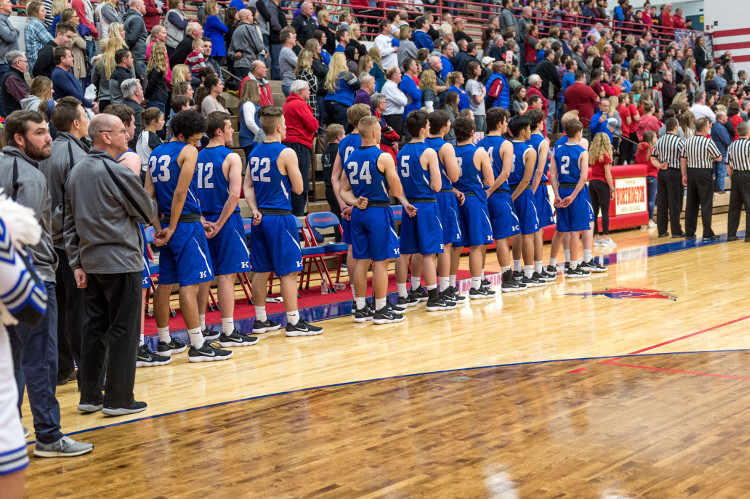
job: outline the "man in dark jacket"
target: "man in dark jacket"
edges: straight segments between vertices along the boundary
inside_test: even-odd
[[[534,69],[534,74],[540,75],[542,83],[540,90],[542,94],[549,102],[547,113],[547,130],[551,132],[553,120],[556,114],[558,102],[557,96],[561,89],[561,81],[556,68],[553,62],[555,55],[554,51],[550,49],[546,49],[543,58]]]
[[[6,61],[9,68],[0,80],[0,92],[6,116],[14,111],[21,110],[21,100],[25,98],[29,95],[29,87],[25,80],[24,75],[28,67],[28,63],[26,55],[22,52],[15,50],[9,52],[6,56]]]
[[[234,57],[234,61],[235,74],[241,79],[248,75],[251,63],[259,58],[260,56],[265,54],[265,48],[260,31],[256,25],[252,23],[253,15],[250,10],[244,9],[239,12],[240,22],[232,37],[228,52],[228,57]]]
[[[74,26],[68,23],[61,22],[56,25],[56,35],[54,40],[47,43],[40,51],[35,64],[31,71],[32,77],[41,76],[45,76],[51,78],[55,65],[53,61],[53,52],[54,48],[60,46],[69,48],[72,43],[73,37],[76,31]]]
[[[123,28],[125,31],[125,41],[132,54],[135,61],[135,68],[137,77],[146,77],[147,59],[146,55],[147,49],[147,43],[148,32],[142,15],[147,11],[143,0],[131,0],[130,5],[130,10],[125,14],[123,22]]]
[[[135,129],[133,136],[128,143],[128,147],[134,151],[136,148],[136,144],[141,133],[142,127],[141,115],[143,110],[141,104],[143,101],[143,91],[139,79],[131,78],[124,81],[121,86],[123,97],[123,103],[134,111]]]
[[[270,47],[271,55],[271,76],[273,80],[281,80],[281,76],[279,66],[279,56],[282,46],[279,36],[282,29],[288,25],[285,14],[281,9],[279,5],[281,0],[269,0],[263,1],[259,0],[256,5],[258,12],[269,25],[269,33],[267,45]]]
[[[132,69],[134,65],[134,60],[130,51],[126,49],[119,49],[115,54],[115,59],[116,67],[112,73],[109,81],[110,99],[110,103],[115,104],[123,103],[123,97],[121,88],[121,84],[126,80],[133,77],[132,73]]]
[[[190,22],[186,29],[186,34],[182,41],[177,46],[174,51],[173,56],[170,56],[170,67],[173,68],[178,64],[185,64],[187,57],[192,51],[192,46],[193,40],[203,37],[204,29],[198,22]]]

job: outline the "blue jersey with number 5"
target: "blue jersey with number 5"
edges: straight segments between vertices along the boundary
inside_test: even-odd
[[[430,171],[423,169],[421,162],[421,155],[430,147],[423,143],[408,143],[399,152],[397,158],[397,171],[402,184],[404,195],[408,198],[436,199],[436,192],[429,186],[431,176]]]
[[[150,174],[152,178],[156,194],[159,211],[162,214],[171,215],[171,207],[175,191],[181,171],[177,158],[187,144],[179,141],[173,141],[157,146],[151,153],[148,164]],[[196,193],[197,187],[197,181],[194,173],[189,187],[181,214],[200,214],[201,210]]]
[[[586,151],[580,145],[567,143],[557,148],[554,155],[558,173],[558,180],[560,184],[575,184],[579,181],[581,174],[579,166],[579,162],[581,155]]]
[[[229,181],[223,174],[223,164],[227,156],[233,152],[223,145],[218,147],[204,148],[199,152],[195,175],[197,186],[197,193],[201,208],[202,214],[215,215],[220,215],[229,196]],[[240,212],[239,205],[234,212]]]
[[[381,154],[387,154],[375,146],[369,146],[367,147],[360,147],[350,154],[344,165],[344,169],[355,197],[366,197],[370,201],[379,201],[390,202],[390,198],[387,191],[385,176],[378,169],[378,159]]]
[[[281,174],[277,165],[277,159],[283,150],[288,148],[277,141],[273,143],[261,143],[253,149],[248,160],[248,167],[246,175],[250,175],[253,182],[257,205],[260,208],[280,210],[291,210],[291,183],[287,175]]]

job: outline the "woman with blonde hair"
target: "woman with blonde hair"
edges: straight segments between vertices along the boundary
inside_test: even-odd
[[[238,121],[239,127],[239,145],[245,152],[247,158],[257,142],[262,142],[264,139],[262,130],[259,125],[258,111],[260,108],[260,95],[258,83],[256,79],[250,79],[243,84],[238,110],[239,117]]]
[[[310,93],[306,101],[311,107],[316,120],[319,120],[319,115],[317,99],[318,85],[318,80],[312,69],[313,57],[313,53],[305,49],[299,53],[295,70],[296,79],[307,82],[309,87]]]
[[[696,119],[694,115],[691,111],[685,111],[680,118],[679,125],[683,132],[686,139],[693,137],[695,134],[695,127]]]
[[[172,69],[172,84],[173,88],[177,83],[185,81],[189,83],[191,82],[191,76],[189,67],[185,64],[176,64]]]
[[[381,61],[382,61],[380,52],[378,48],[373,46],[368,52],[369,57],[372,59],[373,65],[372,69],[370,70],[369,74],[374,77],[377,85],[377,88],[382,90],[385,83],[385,73],[383,69]]]
[[[374,66],[374,63],[372,59],[369,55],[365,55],[360,57],[358,65],[357,77],[361,80],[364,75],[370,75],[371,70]]]
[[[103,53],[97,56],[92,72],[92,84],[96,86],[98,90],[97,95],[101,110],[105,109],[110,103],[111,96],[110,95],[109,82],[112,74],[116,66],[115,59],[115,55],[116,51],[122,48],[119,39],[114,37],[109,37],[101,42],[104,49]],[[110,28],[115,24],[113,23]]]
[[[32,80],[28,96],[20,101],[22,109],[27,110],[36,111],[43,115],[48,121],[55,104],[53,97],[53,88],[52,81],[48,78],[44,76],[37,76]]]
[[[221,64],[226,56],[226,44],[224,36],[229,29],[218,16],[219,11],[215,0],[206,0],[204,12],[204,36],[210,39],[212,43],[211,57],[216,58]]]
[[[345,56],[343,52],[337,52],[333,54],[325,82],[325,87],[328,93],[324,100],[326,124],[335,123],[342,125],[346,129],[348,124],[346,110],[353,105],[356,92],[361,87],[361,83],[357,77],[348,70]]]
[[[95,9],[96,17],[98,21],[96,26],[99,32],[100,50],[102,46],[101,42],[107,38],[109,28],[112,23],[122,23],[122,19],[117,8],[117,0],[101,0]]]
[[[431,112],[438,108],[439,103],[439,99],[437,96],[437,78],[434,70],[430,69],[422,72],[420,76],[419,88],[422,93],[422,107],[426,109],[428,113]]]
[[[50,25],[48,29],[50,33],[54,38],[55,35],[56,26],[60,21],[62,12],[66,9],[73,7],[70,0],[53,0],[50,6],[50,16],[52,20]]]
[[[706,93],[713,91],[720,93],[721,90],[717,81],[716,80],[716,70],[712,68],[707,70],[704,82],[704,88]]]
[[[398,56],[398,66],[402,68],[403,62],[406,58],[417,59],[418,51],[416,45],[411,39],[412,30],[410,26],[406,24],[400,26],[396,37],[400,40],[397,56]]]
[[[321,45],[329,54],[333,54],[336,48],[335,30],[331,26],[331,12],[325,9],[318,12],[318,30],[322,32],[325,35],[326,43]]]
[[[167,31],[167,40],[165,43],[167,47],[168,53],[171,57],[179,43],[184,37],[186,28],[188,24],[184,11],[184,4],[183,0],[168,0],[168,10],[164,20],[164,25]]]
[[[613,151],[609,136],[604,133],[597,133],[593,140],[590,149],[590,161],[591,165],[588,178],[593,211],[595,220],[598,216],[601,208],[601,221],[602,229],[600,237],[598,228],[599,224],[596,220],[594,222],[595,245],[602,246],[616,246],[609,236],[609,213],[610,201],[614,199],[615,193],[615,188],[611,170],[613,155]]]
[[[166,45],[162,42],[157,42],[153,44],[150,56],[147,66],[147,82],[144,89],[144,97],[148,102],[148,107],[157,107],[165,114],[168,102],[167,81],[167,58]]]

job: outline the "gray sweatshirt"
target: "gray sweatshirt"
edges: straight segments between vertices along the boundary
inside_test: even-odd
[[[8,16],[4,14],[0,14],[0,60],[4,65],[6,62],[6,57],[7,53],[13,50],[19,50],[19,45],[18,40],[20,35],[20,31],[12,25]]]
[[[93,148],[87,156],[70,171],[66,184],[65,201],[64,237],[71,268],[82,268],[88,274],[115,274],[141,272],[143,265],[143,241],[138,223],[149,223],[157,216],[156,204],[142,186],[140,178],[125,166],[119,164],[107,153]],[[104,166],[105,161],[122,187],[132,199],[132,204],[112,179]]]
[[[242,53],[242,58],[234,62],[234,67],[250,67],[251,63],[259,58],[261,52],[265,50],[260,31],[255,24],[241,23],[233,34],[228,52],[228,57],[234,57],[234,54],[238,51]]]
[[[62,230],[63,219],[64,185],[72,166],[86,157],[88,149],[78,138],[67,132],[58,132],[56,138],[51,144],[51,156],[39,163],[39,170],[45,175],[51,198],[52,215],[51,222],[51,235],[56,249],[65,250]]]
[[[42,229],[42,235],[39,243],[29,249],[33,264],[42,279],[47,282],[55,282],[55,272],[58,262],[57,255],[54,250],[51,234],[51,199],[44,174],[38,168],[38,163],[30,158],[19,149],[10,145],[2,149],[3,154],[0,158],[0,187],[20,204],[33,210]],[[17,190],[13,189],[13,167],[15,161],[17,168]]]

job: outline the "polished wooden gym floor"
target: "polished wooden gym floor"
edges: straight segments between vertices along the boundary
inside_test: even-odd
[[[594,250],[610,262],[608,274],[553,285],[466,304],[454,311],[428,315],[422,307],[408,312],[405,322],[389,326],[355,325],[348,316],[324,321],[325,334],[309,338],[286,338],[280,333],[264,335],[257,346],[236,350],[231,361],[191,365],[181,353],[171,365],[137,371],[136,397],[149,403],[148,411],[128,418],[78,414],[75,383],[58,388],[64,432],[96,445],[93,454],[71,459],[32,459],[27,478],[28,497],[443,497],[750,497],[750,441],[742,435],[750,423],[750,308],[746,306],[750,277],[747,267],[750,243],[725,241],[707,244],[657,238],[655,229],[614,233],[617,248]],[[726,233],[726,215],[715,215],[714,231]],[[498,270],[494,253],[489,253],[487,271]],[[23,423],[31,427],[28,409]]]

